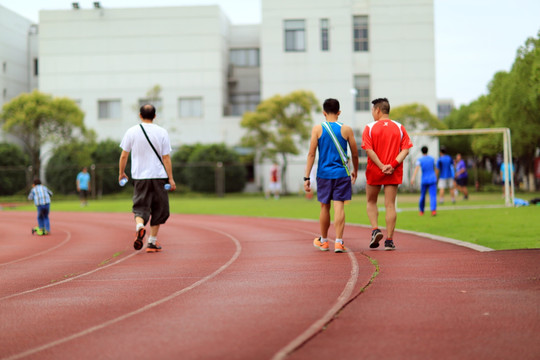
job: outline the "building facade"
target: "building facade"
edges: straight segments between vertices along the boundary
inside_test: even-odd
[[[100,7],[41,11],[39,29],[39,89],[43,92],[73,98],[85,113],[85,125],[97,132],[99,141],[109,138],[119,141],[126,129],[138,122],[138,109],[144,102],[152,102],[158,109],[157,122],[169,131],[173,148],[185,144],[222,142],[232,146],[238,145],[245,131],[240,126],[242,114],[255,108],[262,99],[300,89],[312,91],[321,101],[332,96],[340,100],[342,111],[341,120],[354,128],[359,140],[364,126],[371,121],[371,99],[386,96],[393,107],[409,103],[422,103],[436,114],[433,0],[333,0],[262,0],[262,23],[257,25],[233,25],[218,6],[202,6],[114,9]],[[306,153],[290,160],[288,182],[290,192],[301,186]],[[256,167],[256,183],[262,188],[267,182],[269,163]],[[323,120],[322,114],[312,114],[316,123]]]
[[[29,20],[0,5],[0,107],[22,93],[29,92],[38,87],[38,73],[39,69],[38,58],[38,27]]]

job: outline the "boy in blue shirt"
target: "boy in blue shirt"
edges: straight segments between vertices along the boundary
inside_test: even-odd
[[[419,203],[420,216],[424,214],[426,192],[428,192],[429,190],[431,215],[435,217],[436,213],[437,199],[436,200],[437,192],[437,180],[435,162],[434,158],[427,154],[429,149],[425,146],[421,147],[422,157],[417,160],[415,169],[411,181],[411,185],[413,185],[419,169],[422,171],[421,184],[421,193]]]

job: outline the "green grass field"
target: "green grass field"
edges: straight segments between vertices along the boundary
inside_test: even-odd
[[[469,201],[464,201],[459,198],[455,206],[449,205],[439,206],[437,217],[431,217],[428,213],[421,217],[417,210],[418,194],[398,194],[398,218],[396,228],[433,234],[469,242],[499,250],[508,249],[540,248],[540,206],[533,206],[514,208],[506,208],[500,193],[472,193]],[[319,204],[316,199],[308,200],[303,196],[286,196],[278,200],[266,199],[261,195],[228,195],[222,198],[210,196],[171,194],[171,212],[187,214],[212,214],[309,219],[318,220]],[[129,193],[99,200],[91,200],[88,207],[81,207],[76,196],[53,198],[51,209],[54,217],[54,211],[81,212],[131,212],[131,199]],[[368,225],[365,196],[360,194],[354,196],[352,201],[346,205],[346,222],[351,223]],[[4,211],[35,211],[33,204],[18,198],[0,199],[0,204],[4,204]],[[379,226],[385,226],[382,196],[379,200],[380,213],[379,218]],[[523,193],[515,196],[526,200],[539,197],[540,193]],[[17,207],[11,208],[5,205],[9,203],[16,203]],[[488,206],[500,206],[492,209]]]

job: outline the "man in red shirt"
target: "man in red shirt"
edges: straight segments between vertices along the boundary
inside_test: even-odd
[[[383,185],[385,198],[387,238],[385,242],[385,250],[394,250],[393,235],[397,218],[395,203],[398,187],[402,183],[403,171],[402,163],[408,154],[410,149],[413,145],[403,125],[389,118],[390,106],[388,99],[384,98],[379,98],[372,101],[372,115],[375,121],[366,125],[362,135],[362,148],[367,152],[368,160],[366,172],[367,186],[366,185],[367,212],[372,228],[370,248],[377,248],[384,235],[378,227],[378,212],[377,203],[378,195]]]

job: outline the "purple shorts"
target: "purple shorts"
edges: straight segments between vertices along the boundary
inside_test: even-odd
[[[331,200],[338,201],[344,201],[351,200],[352,192],[352,187],[351,178],[348,176],[343,178],[331,179],[325,179],[317,177],[317,195],[318,201],[325,204],[329,204]]]

